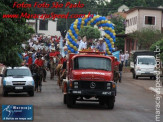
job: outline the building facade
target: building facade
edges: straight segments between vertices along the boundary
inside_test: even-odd
[[[152,28],[158,30],[160,30],[163,34],[163,8],[150,8],[140,7],[136,7],[132,9],[131,9],[125,13],[127,13],[126,19],[126,23],[125,34],[129,34],[135,31],[139,31],[145,28]],[[125,44],[124,51],[132,52],[130,51],[135,50],[137,50],[138,49],[137,44],[137,40],[134,40],[128,37],[126,37],[125,40]]]
[[[27,20],[26,23],[32,27],[35,31],[37,34],[44,34],[46,36],[56,36],[54,35],[58,36],[62,36],[61,35],[60,31],[57,31],[57,21],[48,20],[47,18],[47,20],[37,19],[34,20],[30,19],[31,20]]]

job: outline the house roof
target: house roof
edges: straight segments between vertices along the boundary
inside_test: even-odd
[[[125,19],[127,14],[124,12],[115,12],[117,13],[113,13],[112,16],[116,17],[119,16],[123,17]],[[111,16],[107,16],[107,19],[111,19]]]
[[[132,12],[136,10],[142,9],[147,10],[154,10],[163,11],[163,8],[151,7],[136,7],[132,8],[126,12],[127,14]]]

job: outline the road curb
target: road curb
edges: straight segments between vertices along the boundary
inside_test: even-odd
[[[161,93],[159,94],[157,90],[153,87],[149,87],[149,90],[153,92],[162,96],[163,96],[163,93]],[[161,92],[161,91],[160,90],[160,92]]]

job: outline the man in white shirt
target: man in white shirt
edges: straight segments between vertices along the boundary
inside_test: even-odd
[[[27,41],[29,42],[29,46],[32,47],[33,43],[33,41],[34,40],[30,39]]]
[[[36,34],[32,39],[36,42],[38,41]]]
[[[55,46],[53,42],[49,48],[50,52],[51,52],[52,49],[55,50]]]
[[[128,51],[126,51],[125,56],[125,67],[127,67],[128,63],[129,56]]]
[[[120,56],[120,60],[122,64],[122,67],[125,59],[125,54],[124,56],[123,51]]]
[[[78,44],[79,46],[82,41],[81,37],[79,35],[78,38],[77,44]]]
[[[78,51],[82,50],[87,48],[86,36],[85,35],[79,45]]]
[[[33,46],[34,50],[38,51],[37,50],[41,47],[40,46],[37,41]]]

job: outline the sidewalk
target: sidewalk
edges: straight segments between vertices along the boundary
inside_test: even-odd
[[[127,72],[123,72],[123,77],[124,77],[131,81],[131,83],[132,83],[145,89],[151,91],[155,93],[157,93],[157,89],[155,88],[156,84],[156,81],[155,80],[151,80],[148,78],[141,78],[141,77],[137,79],[133,79],[132,77],[132,73]],[[163,86],[161,87],[160,88],[160,95],[163,95]],[[162,86],[163,77],[161,77],[161,84]]]

